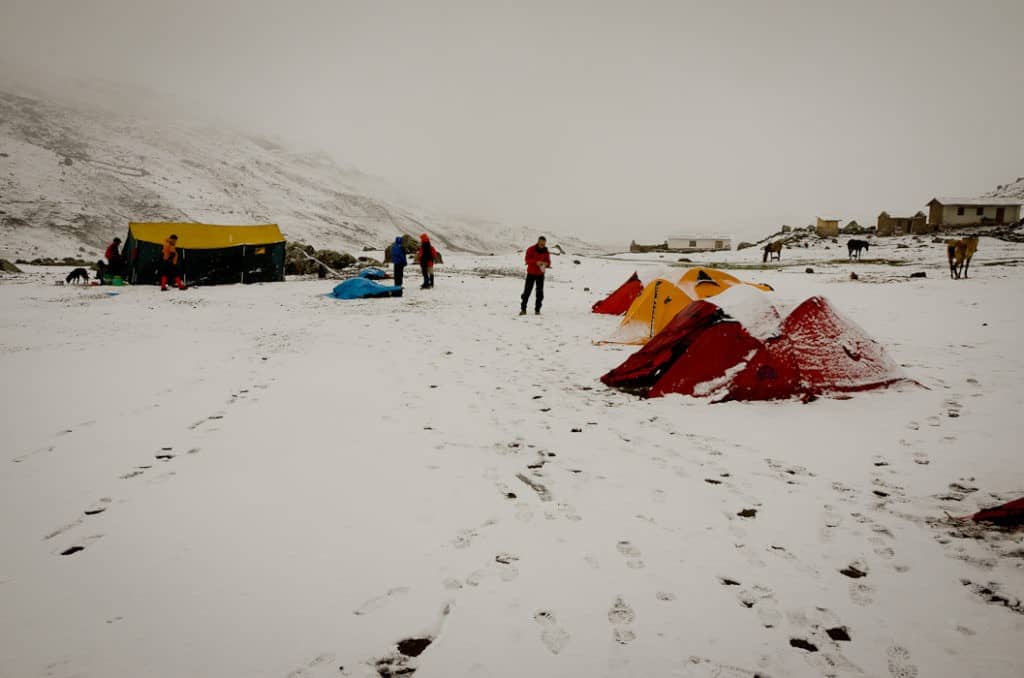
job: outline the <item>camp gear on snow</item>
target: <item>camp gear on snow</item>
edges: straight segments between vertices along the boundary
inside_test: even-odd
[[[127,280],[133,284],[151,284],[159,280],[165,242],[171,234],[179,235],[173,251],[178,274],[183,276],[192,284],[214,284],[284,281],[285,240],[276,224],[253,226],[224,226],[189,223],[130,223],[122,255],[127,259]]]
[[[592,309],[593,313],[616,315],[622,315],[627,311],[634,300],[642,293],[644,286],[635,271],[628,280],[604,299],[593,304]]]
[[[395,292],[401,292],[401,287],[380,284],[366,278],[356,277],[341,282],[333,288],[332,296],[339,299],[354,299],[393,296]]]
[[[381,280],[386,278],[387,274],[384,270],[374,267],[367,267],[359,270],[358,276],[361,277],[373,280]]]
[[[811,297],[785,315],[765,298],[755,296],[726,310],[710,301],[699,300],[692,303],[641,349],[600,379],[607,385],[651,397],[672,393],[713,398],[715,402],[731,400],[763,400],[813,396],[878,388],[909,380],[878,343],[852,321],[835,311],[824,297]]]

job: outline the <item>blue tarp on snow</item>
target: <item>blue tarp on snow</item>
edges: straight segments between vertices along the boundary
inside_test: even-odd
[[[375,267],[366,267],[358,272],[359,277],[375,280],[380,280],[386,278],[387,273],[383,270]]]
[[[361,277],[347,279],[335,286],[332,292],[333,297],[341,299],[355,299],[372,297],[391,296],[393,292],[399,291],[403,288],[399,286],[383,285]]]

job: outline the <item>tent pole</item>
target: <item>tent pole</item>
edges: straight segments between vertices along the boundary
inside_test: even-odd
[[[299,251],[308,259],[313,261],[324,267],[327,271],[337,278],[340,279],[344,279],[344,276],[338,272],[334,270],[317,258],[310,255],[304,251],[300,249]]]

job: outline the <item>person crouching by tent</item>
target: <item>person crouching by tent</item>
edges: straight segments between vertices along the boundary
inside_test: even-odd
[[[161,286],[161,290],[166,292],[168,279],[173,278],[175,286],[184,291],[185,288],[178,269],[179,259],[179,254],[177,250],[177,236],[173,234],[166,239],[163,248],[160,274]]]
[[[434,276],[433,271],[436,253],[427,234],[423,233],[420,237],[421,242],[419,254],[419,261],[423,278],[423,283],[420,289],[426,289],[434,287]]]
[[[107,260],[107,265],[104,272],[112,276],[123,276],[124,272],[124,261],[122,253],[120,252],[121,238],[115,237],[106,250],[105,257]]]
[[[525,255],[525,262],[527,266],[527,272],[524,290],[521,299],[521,306],[520,315],[525,315],[528,302],[534,287],[536,285],[535,314],[540,315],[544,296],[544,287],[545,273],[551,266],[550,254],[546,246],[546,240],[545,236],[540,236],[536,244],[527,249]]]

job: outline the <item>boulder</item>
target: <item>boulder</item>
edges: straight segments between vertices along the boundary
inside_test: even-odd
[[[314,256],[331,269],[338,270],[348,267],[356,263],[357,258],[349,254],[326,249],[317,250]],[[366,257],[359,257],[359,262],[364,260],[374,263],[371,265],[382,266],[377,260]]]
[[[809,274],[813,274],[814,273],[814,269],[810,267],[808,267],[805,269],[805,273]]]
[[[910,274],[910,278],[925,278],[927,277],[926,272],[922,271],[923,272],[917,272]]]
[[[285,273],[291,275],[306,275],[318,273],[319,264],[308,256],[314,257],[333,270],[338,270],[354,264],[356,260],[352,255],[331,250],[317,250],[313,247],[300,242],[290,242],[286,245],[285,266]]]
[[[737,245],[737,250],[742,250],[756,246],[755,244],[746,241],[742,241]]]
[[[21,273],[22,271],[14,264],[4,259],[0,259],[0,271],[7,273]]]

